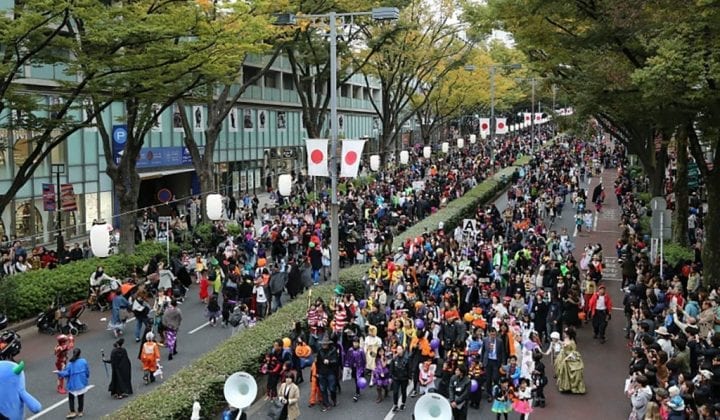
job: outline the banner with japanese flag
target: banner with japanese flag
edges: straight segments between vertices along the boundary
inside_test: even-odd
[[[486,136],[490,134],[490,119],[488,118],[481,118],[479,119],[480,123],[480,132],[481,136],[484,135]]]
[[[523,112],[524,123],[529,124],[527,125],[531,124],[532,120],[532,113],[525,112],[524,114]]]
[[[341,162],[340,177],[356,178],[358,174],[360,160],[366,140],[343,140],[342,144]]]
[[[540,123],[542,120],[542,113],[535,113],[534,115],[535,119],[535,123]]]
[[[328,145],[328,139],[306,139],[306,145],[308,164],[307,176],[329,176],[328,165],[328,155],[327,151]]]
[[[508,131],[508,127],[506,122],[506,118],[496,118],[496,126],[495,133],[498,134],[506,134]]]

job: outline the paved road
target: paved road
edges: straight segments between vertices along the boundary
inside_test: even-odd
[[[579,330],[578,345],[585,362],[585,379],[588,392],[584,395],[559,394],[552,382],[546,387],[547,408],[537,408],[532,414],[533,419],[618,419],[627,417],[629,411],[622,389],[626,372],[627,344],[624,338],[622,312],[615,309],[608,329],[607,342],[602,344],[592,338],[592,326],[586,325]],[[375,402],[376,390],[369,388],[363,391],[360,401],[353,403],[354,388],[350,382],[344,383],[346,390],[338,396],[338,406],[323,414],[317,407],[307,408],[309,381],[301,384],[301,419],[369,419],[400,420],[411,419],[416,399],[409,398],[404,412],[392,413],[392,395],[379,405]],[[576,257],[578,261],[587,243],[602,243],[607,266],[605,272],[605,279],[616,308],[621,304],[620,277],[614,252],[614,245],[618,236],[617,225],[619,218],[617,203],[610,203],[609,199],[605,209],[597,218],[596,231],[577,234],[574,238],[576,245]],[[553,229],[560,231],[564,226],[571,233],[574,229],[574,209],[568,203],[565,207],[562,218],[557,219]],[[490,411],[490,405],[483,400],[479,410],[470,409],[468,419],[495,419],[495,414]],[[266,405],[261,400],[247,410],[251,418],[265,418]],[[606,170],[602,176],[604,185],[611,185],[614,180],[614,170]],[[504,194],[495,202],[501,212],[505,207],[507,202]],[[589,180],[591,188],[599,182],[597,177]],[[551,366],[547,360],[548,372],[552,372]],[[510,414],[514,419],[518,414]]]

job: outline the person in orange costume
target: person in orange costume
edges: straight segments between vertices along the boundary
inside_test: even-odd
[[[159,366],[160,354],[160,347],[154,340],[154,335],[151,331],[146,334],[146,341],[143,345],[140,359],[143,366],[143,378],[146,385],[151,382],[155,382],[155,376],[154,374],[157,370]]]
[[[319,387],[317,377],[317,372],[316,368],[317,360],[311,364],[311,390],[310,394],[309,407],[313,407],[317,403],[322,402],[322,394]]]

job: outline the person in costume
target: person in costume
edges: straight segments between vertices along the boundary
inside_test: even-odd
[[[532,411],[532,406],[531,402],[532,398],[532,389],[527,378],[523,378],[520,380],[520,384],[516,392],[516,400],[511,404],[514,411],[520,414],[520,419],[523,420],[527,419]]]
[[[155,381],[155,374],[159,368],[159,362],[161,357],[159,344],[154,341],[154,333],[149,332],[145,335],[146,341],[142,347],[140,358],[143,366],[143,379],[145,384]]]
[[[511,399],[512,392],[510,386],[508,377],[502,377],[497,385],[494,386],[492,392],[493,404],[491,410],[492,412],[496,413],[496,419],[500,420],[501,416],[506,420],[508,419],[508,413],[512,410]]]
[[[366,356],[363,350],[360,346],[360,338],[356,335],[353,339],[352,345],[345,354],[344,363],[345,367],[350,367],[352,371],[351,376],[355,382],[355,393],[353,397],[353,401],[356,402],[359,400],[361,388],[358,382],[360,378],[364,378],[366,363]]]
[[[0,361],[0,382],[3,387],[3,392],[0,392],[0,415],[10,420],[22,420],[24,416],[25,405],[33,413],[37,413],[42,410],[42,406],[38,400],[25,390],[24,362],[17,363],[10,361]]]
[[[584,394],[586,391],[584,380],[584,363],[575,343],[576,333],[574,327],[567,327],[564,332],[564,338],[561,350],[555,361],[555,371],[557,378],[557,384],[559,392],[568,392],[576,394]]]
[[[120,399],[126,397],[131,394],[133,394],[131,376],[131,364],[126,350],[123,346],[125,339],[121,338],[114,343],[109,359],[103,359],[103,362],[111,365],[112,374],[108,390],[114,398]]]
[[[74,347],[74,336],[62,334],[56,337],[57,343],[54,349],[55,358],[55,370],[63,370],[69,357],[69,353]],[[57,382],[57,392],[61,394],[66,394],[67,392],[64,385],[64,378],[58,377]]]

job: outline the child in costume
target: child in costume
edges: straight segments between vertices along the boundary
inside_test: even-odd
[[[55,359],[55,369],[60,371],[64,370],[69,356],[70,351],[74,348],[74,336],[62,334],[56,337],[57,343],[54,349]],[[64,385],[65,381],[63,377],[58,377],[57,382],[57,392],[61,394],[66,394],[67,392]]]
[[[375,403],[381,403],[388,394],[388,388],[390,384],[390,375],[388,366],[390,361],[386,356],[384,347],[380,347],[378,350],[375,364],[375,368],[373,372],[373,381],[376,387],[378,397]]]
[[[155,381],[155,375],[159,368],[160,352],[159,344],[154,341],[154,335],[152,332],[148,332],[145,337],[147,341],[143,344],[140,358],[143,368],[143,380],[145,385]]]
[[[533,393],[534,391],[533,404],[536,406],[545,407],[545,401],[544,388],[548,381],[545,372],[545,366],[542,360],[542,354],[538,352],[533,353],[534,369],[531,377],[534,388]]]
[[[506,420],[508,419],[508,413],[512,410],[511,395],[511,389],[509,383],[509,379],[506,377],[502,377],[497,385],[493,386],[493,404],[491,410],[492,412],[496,413],[496,419],[500,420],[501,416]]]
[[[358,336],[354,336],[352,346],[347,351],[345,355],[345,367],[350,367],[352,370],[352,377],[355,382],[355,394],[352,401],[357,402],[360,396],[360,385],[358,384],[358,380],[364,377],[366,361],[365,358],[365,354],[362,348],[360,348],[360,340]]]
[[[317,375],[317,359],[311,364],[311,389],[309,403],[308,407],[313,407],[317,403],[322,402],[322,395],[321,391],[319,387]]]
[[[527,378],[523,378],[520,380],[519,387],[515,394],[516,398],[512,405],[514,411],[520,414],[520,419],[523,420],[527,419],[532,411],[531,401],[532,399],[532,389]]]
[[[420,395],[423,395],[427,393],[429,389],[434,385],[436,365],[432,364],[430,360],[426,360],[419,365],[419,373],[418,377],[419,383]]]
[[[555,361],[562,350],[562,344],[560,341],[560,336],[559,332],[555,331],[550,334],[551,342],[548,348],[544,354],[551,356],[551,362],[554,366]]]

